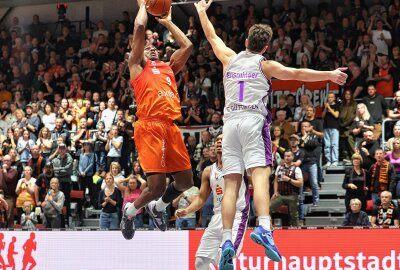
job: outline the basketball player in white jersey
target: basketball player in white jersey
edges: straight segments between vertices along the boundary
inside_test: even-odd
[[[269,25],[261,24],[255,24],[249,29],[248,36],[245,42],[246,50],[237,54],[225,45],[223,41],[217,36],[206,12],[212,1],[202,0],[195,4],[205,36],[211,45],[215,54],[223,65],[224,73],[223,79],[225,92],[223,157],[225,186],[221,212],[223,221],[223,239],[220,269],[233,269],[233,265],[228,265],[227,260],[235,255],[232,240],[232,226],[234,220],[237,194],[242,182],[242,172],[246,169],[251,176],[254,189],[253,197],[258,218],[259,225],[251,235],[252,240],[265,248],[266,255],[273,261],[281,261],[281,256],[272,238],[269,211],[269,177],[271,173],[272,156],[269,126],[271,119],[271,115],[267,108],[268,99],[272,92],[271,79],[310,81],[322,81],[329,80],[341,85],[345,83],[347,76],[343,71],[347,68],[340,68],[333,71],[317,71],[309,69],[297,69],[286,67],[275,61],[266,60],[263,56],[272,37],[272,31]]]
[[[218,263],[219,255],[218,251],[222,240],[222,232],[221,203],[223,195],[224,185],[224,180],[222,174],[222,140],[223,134],[216,137],[215,145],[217,153],[217,162],[205,168],[202,175],[202,180],[199,194],[186,209],[178,209],[175,214],[179,219],[202,208],[206,202],[211,192],[213,193],[214,214],[208,226],[203,235],[198,249],[196,255],[195,265],[197,270],[209,270],[211,265]],[[233,225],[233,230],[234,248],[237,254],[240,252],[245,231],[248,219],[249,207],[249,194],[246,183],[243,181],[240,188],[238,199],[236,203],[236,212]],[[231,257],[231,264],[234,262]]]

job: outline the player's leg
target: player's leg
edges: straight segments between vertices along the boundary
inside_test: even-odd
[[[256,210],[258,217],[259,225],[251,235],[253,241],[263,246],[266,254],[271,260],[280,261],[281,257],[276,247],[272,237],[271,224],[270,209],[269,179],[271,174],[272,156],[272,148],[270,134],[270,129],[268,121],[263,117],[255,115],[247,118],[241,122],[241,131],[240,138],[242,138],[243,152],[245,166],[252,179],[253,189],[253,197]]]
[[[196,253],[196,260],[195,262],[196,270],[207,270],[211,269],[211,264],[215,264],[215,263],[219,257],[219,252],[218,252],[221,242],[222,222],[221,218],[221,214],[215,213],[210,222],[201,239],[198,249]]]
[[[174,181],[170,183],[165,191],[164,195],[156,201],[150,202],[146,207],[146,209],[155,224],[160,230],[165,231],[166,229],[166,225],[163,216],[163,214],[168,205],[183,192],[193,186],[193,175],[191,167],[190,158],[188,154],[179,129],[175,124],[166,124],[164,132],[167,134],[164,139],[161,149],[161,165],[165,167],[169,173],[171,171]]]

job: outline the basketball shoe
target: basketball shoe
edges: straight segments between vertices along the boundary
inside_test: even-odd
[[[232,242],[230,240],[226,240],[224,244],[222,245],[221,250],[221,256],[218,270],[234,270],[233,259],[235,252]]]
[[[281,261],[281,256],[276,246],[272,237],[272,231],[267,230],[262,227],[263,226],[258,226],[251,234],[250,236],[253,241],[258,244],[263,246],[265,249],[265,253],[269,259],[270,259],[277,262]]]
[[[123,237],[127,240],[131,240],[133,237],[135,233],[135,226],[134,221],[135,217],[129,217],[126,212],[126,211],[132,203],[127,203],[124,208],[122,217],[120,225],[120,227]]]

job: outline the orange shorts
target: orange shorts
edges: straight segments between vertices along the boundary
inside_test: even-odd
[[[179,128],[171,121],[155,119],[149,120],[140,120],[135,123],[134,132],[135,143],[138,151],[140,164],[144,171],[148,173],[156,172],[165,173],[177,172],[185,170],[191,169],[190,159]]]

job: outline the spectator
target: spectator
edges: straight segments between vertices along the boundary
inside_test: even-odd
[[[371,134],[374,129],[373,120],[369,113],[368,109],[364,103],[360,103],[358,104],[357,105],[356,116],[352,124],[352,132],[355,137],[356,147],[358,147],[360,142],[364,137],[364,133],[367,131],[371,131]]]
[[[45,220],[46,228],[62,228],[62,216],[65,197],[64,193],[59,189],[60,183],[58,179],[55,177],[51,179],[50,184],[51,189],[48,192],[44,200],[41,205],[43,209]]]
[[[61,102],[61,106],[58,111],[57,118],[63,119],[62,125],[61,127],[57,127],[57,119],[56,120],[56,124],[55,129],[61,130],[64,126],[69,130],[73,129],[72,128],[72,123],[74,118],[72,110],[70,109],[70,105],[68,100],[66,99],[62,99]],[[64,142],[69,143],[67,140]],[[53,137],[53,141],[55,140]]]
[[[31,147],[31,152],[32,156],[30,160],[28,160],[27,165],[31,167],[32,171],[32,177],[36,178],[41,174],[43,169],[46,162],[46,159],[40,154],[39,147],[36,145],[35,145]]]
[[[290,224],[292,226],[298,226],[299,224],[298,210],[299,198],[299,188],[303,188],[303,176],[300,168],[293,163],[294,155],[290,150],[285,150],[284,155],[284,164],[278,166],[275,172],[274,188],[274,192],[271,198],[270,209],[271,212],[280,206],[284,204],[288,205],[289,213],[291,219]]]
[[[55,124],[55,129],[51,131],[52,149],[53,149],[57,148],[57,140],[60,136],[61,137],[63,138],[63,142],[67,144],[67,146],[70,142],[70,134],[68,130],[64,128],[64,119],[62,118],[57,118]]]
[[[177,209],[183,209],[187,208],[199,193],[199,191],[198,187],[194,186],[192,186],[192,187],[184,192],[176,198],[173,201],[171,205]],[[190,213],[192,214],[187,214],[187,215],[180,218],[177,218],[175,223],[176,225],[176,229],[192,229],[196,228],[196,213]]]
[[[289,149],[289,145],[288,141],[284,138],[284,131],[282,127],[280,126],[275,126],[271,127],[271,135],[272,149],[273,155],[278,154],[282,160],[284,152]]]
[[[391,192],[387,191],[383,191],[380,195],[381,202],[379,206],[373,210],[371,221],[371,225],[374,227],[379,226],[385,227],[394,226],[398,226],[400,225],[399,220],[399,211],[397,207],[393,204],[392,200],[392,196]]]
[[[35,145],[34,141],[31,139],[30,138],[30,133],[28,130],[24,130],[22,134],[22,137],[18,139],[17,148],[18,152],[20,156],[20,159],[23,165],[27,165],[28,161],[32,158],[31,148]]]
[[[115,187],[114,183],[114,179],[111,173],[107,173],[105,179],[106,187],[100,191],[98,202],[99,202],[99,206],[102,210],[100,216],[99,225],[101,229],[118,229],[119,227],[118,221],[119,221],[118,209],[122,207],[122,196],[120,191]]]
[[[11,167],[11,158],[8,154],[3,157],[3,162],[2,169],[0,172],[0,190],[4,190],[4,198],[8,205],[7,219],[8,223],[8,228],[12,228],[14,222],[14,218],[13,214],[15,203],[16,196],[16,192],[15,192],[18,180],[17,170]]]
[[[295,110],[294,117],[294,121],[302,121],[306,113],[306,111],[309,106],[313,107],[313,105],[308,95],[301,95],[300,100],[300,104]]]
[[[203,151],[203,148],[212,146],[213,144],[212,142],[210,133],[206,130],[205,130],[201,132],[201,142],[198,144],[197,144],[195,152],[193,156],[195,161],[198,162],[199,162]]]
[[[110,98],[107,103],[107,109],[106,109],[103,111],[100,119],[104,122],[105,126],[105,130],[108,131],[110,130],[112,125],[116,122],[117,109],[115,106],[115,100],[114,98]]]
[[[117,162],[119,163],[121,156],[121,150],[123,142],[123,138],[122,136],[118,136],[118,127],[113,125],[112,127],[111,125],[111,129],[108,134],[107,142],[105,146],[105,150],[108,152],[107,155],[107,168],[110,169],[110,166],[112,162]]]
[[[124,110],[120,109],[117,111],[116,124],[117,128],[118,126],[118,136],[122,136],[123,139],[121,151],[121,158],[120,162],[123,172],[124,176],[130,174],[128,173],[132,170],[130,165],[131,163],[130,156],[132,148],[130,146],[130,140],[134,135],[134,130],[133,126],[131,122],[125,120],[124,114]]]
[[[364,76],[362,75],[360,67],[356,66],[355,66],[350,70],[351,72],[351,77],[347,83],[346,84],[347,87],[351,89],[353,94],[354,98],[362,98],[366,96],[367,95],[366,91],[365,80]]]
[[[64,204],[67,208],[67,218],[70,214],[70,202],[71,182],[71,178],[73,166],[73,160],[71,156],[67,151],[66,145],[62,143],[58,145],[56,157],[52,161],[55,176],[58,180],[59,189],[63,192],[64,196]]]
[[[346,207],[350,207],[352,209],[346,213],[345,218],[342,224],[342,226],[369,226],[370,223],[369,220],[368,214],[361,209],[362,205],[361,201],[359,199],[355,198],[350,200],[349,206],[346,205]]]
[[[350,89],[346,89],[343,93],[342,98],[342,102],[339,109],[340,113],[339,115],[340,135],[339,148],[340,152],[339,155],[345,164],[350,161],[351,158],[354,153],[354,149],[355,145],[354,136],[352,132],[352,126],[356,113],[357,108],[357,104],[354,100],[353,93]]]
[[[115,182],[118,188],[121,192],[123,197],[123,206],[128,202],[132,203],[136,200],[147,185],[146,181],[142,178],[132,174],[127,178],[116,180]],[[143,215],[144,210],[140,209],[137,214],[135,218],[135,227],[138,228],[143,228]],[[127,182],[126,186],[122,183]]]
[[[216,138],[219,134],[222,134],[223,127],[222,122],[221,115],[219,112],[215,112],[211,114],[208,115],[211,117],[211,125],[208,129],[208,131],[210,134],[212,138],[211,140],[214,142]]]
[[[189,125],[200,125],[204,123],[206,116],[206,112],[204,106],[200,104],[200,100],[199,95],[195,94],[190,97],[190,99],[191,107],[189,108],[187,113],[184,117],[184,124]]]
[[[54,170],[53,166],[51,162],[47,162],[44,167],[43,169],[43,173],[38,176],[35,185],[34,191],[35,195],[35,199],[36,205],[37,207],[41,207],[41,203],[44,201],[49,189],[50,189],[50,180],[55,177],[54,176]]]
[[[277,118],[273,123],[274,126],[278,127],[282,130],[281,134],[283,137],[283,138],[287,140],[291,134],[294,134],[296,130],[292,123],[286,120],[286,111],[282,110],[281,110],[276,113]]]
[[[389,53],[389,48],[392,44],[392,37],[390,32],[386,30],[383,29],[383,22],[381,19],[377,19],[377,15],[373,15],[372,17],[371,15],[370,23],[368,27],[367,33],[371,35],[372,37],[372,41],[377,48],[377,53],[379,54],[388,55]],[[376,30],[372,30],[372,28],[375,22],[376,22]]]
[[[7,228],[7,219],[8,213],[7,215],[8,208],[8,204],[4,198],[4,191],[2,190],[0,190],[0,229]]]
[[[370,180],[369,186],[371,197],[375,207],[379,207],[379,200],[380,196],[383,191],[389,191],[393,194],[395,194],[396,184],[396,173],[393,164],[389,163],[389,161],[385,160],[384,151],[380,148],[375,149],[375,158],[376,162],[372,165],[368,171],[368,175]]]
[[[399,198],[400,196],[400,138],[395,138],[393,141],[393,150],[385,155],[385,159],[391,163],[394,166],[396,174],[395,179],[396,177],[395,186],[396,184],[396,189],[395,198]]]
[[[94,189],[95,189],[93,181],[94,169],[94,155],[92,151],[92,146],[90,142],[91,141],[84,141],[83,143],[83,147],[79,157],[78,172],[79,179],[80,189],[85,195],[86,193],[86,188],[90,189],[89,190],[89,194],[90,198],[93,198],[94,193],[95,195]]]
[[[23,212],[21,215],[21,224],[23,229],[31,230],[35,230],[36,229],[36,225],[38,222],[37,216],[33,210],[34,210],[32,203],[30,200],[23,202],[22,210]]]
[[[339,125],[340,105],[335,102],[336,98],[334,92],[329,92],[328,95],[327,100],[324,106],[324,109],[322,114],[322,118],[324,118],[324,132],[325,158],[328,160],[324,167],[334,166],[338,166],[339,154]]]
[[[45,108],[45,114],[41,117],[42,123],[44,126],[50,130],[54,130],[55,127],[56,115],[54,112],[54,107],[52,104],[48,103],[46,103]]]
[[[394,144],[394,140],[396,139],[400,139],[400,123],[397,123],[397,121],[393,128],[393,137],[389,139],[386,143],[385,150],[388,155],[392,150],[393,152]]]
[[[95,169],[97,174],[101,174],[101,172],[106,171],[106,153],[105,146],[107,142],[107,135],[105,131],[105,126],[103,121],[99,121],[98,124],[98,129],[94,134],[93,132],[92,142],[94,145],[95,165],[96,165]]]
[[[277,112],[282,110],[286,112],[286,119],[289,123],[290,122],[293,120],[293,114],[289,107],[287,106],[286,97],[285,95],[281,95],[280,97],[279,95],[278,107],[276,108],[275,115],[275,119],[276,117]]]
[[[24,174],[22,178],[18,181],[17,186],[15,192],[17,194],[16,203],[16,209],[17,207],[19,216],[22,212],[22,208],[25,201],[30,201],[32,206],[34,207],[35,205],[34,191],[36,179],[32,177],[32,168],[28,166],[27,165],[24,169]]]
[[[38,146],[40,155],[44,158],[44,159],[46,162],[50,155],[53,142],[51,138],[51,133],[49,128],[45,127],[43,127],[39,132],[38,138],[36,142],[36,146]],[[39,174],[41,172],[40,170]]]

